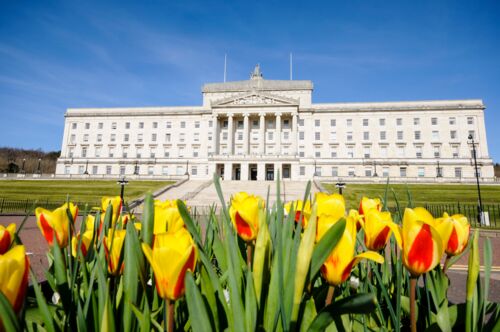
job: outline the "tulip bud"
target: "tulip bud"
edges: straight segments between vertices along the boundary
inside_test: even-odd
[[[0,255],[0,291],[6,296],[16,313],[20,311],[26,292],[28,284],[29,261],[25,251],[25,247],[22,245],[15,246],[4,254]]]
[[[142,249],[154,272],[157,291],[160,297],[164,299],[175,300],[183,295],[185,289],[184,280],[185,274],[188,269],[194,271],[196,265],[197,255],[196,247],[192,238],[188,231],[184,228],[181,228],[175,232],[157,234],[152,248],[145,243],[142,243]]]
[[[249,195],[245,192],[239,192],[232,197],[230,210],[229,211],[232,223],[240,237],[246,242],[253,241],[257,236],[259,228],[259,209],[264,208],[264,202],[262,198],[253,195]]]
[[[466,217],[460,214],[456,214],[450,217],[447,213],[444,213],[443,217],[435,219],[435,223],[434,226],[441,236],[444,242],[445,253],[446,252],[448,256],[454,256],[460,254],[466,248],[469,238],[470,225]]]
[[[364,231],[364,241],[365,245],[369,250],[378,251],[382,250],[386,245],[389,238],[392,232],[399,233],[399,228],[392,220],[390,212],[380,212],[376,209],[372,209],[365,213],[364,220],[362,224]]]
[[[109,205],[113,206],[112,207],[113,212],[112,219],[112,225],[114,225],[118,219],[121,213],[122,207],[122,201],[120,196],[116,196],[112,197],[103,197],[102,200],[102,219]]]
[[[364,215],[369,211],[373,209],[378,210],[376,211],[381,211],[382,206],[379,198],[371,199],[366,197],[362,197],[359,207],[358,211],[360,215]]]
[[[288,214],[293,213],[294,215],[294,219],[296,223],[301,222],[304,229],[307,225],[308,221],[311,214],[311,205],[309,200],[305,201],[305,203],[301,200],[297,200],[295,201],[286,203],[285,205],[285,209]],[[291,211],[292,207],[294,208],[294,211]]]
[[[124,240],[125,240],[126,230],[116,230],[110,229],[108,232],[108,236],[103,239],[104,246],[106,257],[108,264],[108,272],[113,275],[117,275],[121,273],[123,269],[123,262],[120,266],[120,262],[122,258],[122,251]]]
[[[328,215],[337,220],[345,216],[345,201],[342,195],[338,194],[331,194],[331,195],[320,192],[318,192],[315,197],[315,201],[317,205],[317,215],[319,216],[324,215]]]
[[[5,227],[2,225],[0,225],[0,255],[6,253],[9,248],[13,242],[16,229],[16,224],[13,223]]]
[[[166,232],[174,232],[184,227],[184,223],[179,211],[176,200],[166,200],[164,203],[158,200],[154,200],[154,227],[153,234],[158,234]]]
[[[50,247],[53,245],[54,232],[56,237],[59,247],[63,248],[67,246],[69,237],[69,225],[70,221],[67,212],[68,208],[74,222],[78,214],[78,207],[72,203],[66,203],[52,211],[51,211],[38,207],[35,211],[38,226]]]

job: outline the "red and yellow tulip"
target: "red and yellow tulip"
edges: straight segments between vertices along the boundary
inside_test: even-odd
[[[384,259],[380,254],[370,251],[365,252],[355,255],[356,241],[356,233],[357,211],[351,210],[346,220],[346,226],[343,234],[337,245],[330,254],[324,263],[321,268],[321,273],[323,277],[330,285],[337,286],[347,280],[353,267],[357,265],[362,259],[369,259],[379,263],[383,263]],[[323,215],[318,217],[318,227],[317,240],[321,239],[328,229],[340,219],[329,215]]]
[[[448,256],[454,256],[463,252],[467,245],[469,239],[470,225],[466,217],[460,214],[457,214],[450,216],[446,213],[444,213],[443,217],[435,219],[435,223],[434,225],[444,241],[444,245],[445,251]]]
[[[253,241],[257,236],[259,228],[259,209],[264,208],[264,201],[260,196],[249,195],[245,192],[239,192],[232,197],[230,210],[229,211],[232,222],[239,236],[246,242]]]
[[[382,250],[385,246],[392,233],[396,234],[396,236],[399,236],[399,228],[392,220],[390,212],[381,212],[376,209],[371,209],[364,214],[364,219],[361,223],[364,230],[364,241],[365,245],[369,250],[378,251]]]
[[[166,232],[174,232],[184,227],[184,223],[179,211],[176,200],[167,200],[163,202],[155,199],[154,206],[154,228],[153,232],[155,235]]]
[[[345,201],[342,195],[334,193],[335,194],[329,194],[318,192],[315,197],[315,201],[317,206],[317,216],[328,215],[337,220],[345,216],[346,209],[345,208]]]
[[[376,198],[375,199],[371,199],[366,197],[362,197],[359,207],[358,211],[360,215],[364,215],[369,211],[373,209],[378,210],[376,211],[381,211],[382,207],[380,199]]]
[[[109,229],[108,234],[104,239],[104,247],[105,251],[106,259],[108,263],[108,272],[113,275],[118,275],[122,272],[124,265],[119,263],[122,258],[122,251],[125,238],[126,234],[126,230],[117,230]]]
[[[85,224],[85,229],[82,236],[79,232],[78,236],[72,237],[72,254],[75,258],[77,255],[77,248],[78,242],[81,236],[81,249],[84,256],[86,256],[92,242],[94,234],[95,217],[91,215],[88,215]]]
[[[72,203],[66,203],[52,211],[51,211],[38,207],[35,211],[38,226],[50,247],[53,245],[54,233],[58,244],[62,248],[68,245],[70,221],[66,210],[69,209],[71,215],[74,223],[78,214],[78,207]]]
[[[0,225],[0,255],[6,253],[9,248],[13,242],[16,229],[16,224],[12,223],[5,227],[2,225]]]
[[[111,205],[113,214],[112,215],[112,225],[114,225],[118,219],[121,213],[122,207],[122,201],[120,196],[116,196],[112,197],[103,197],[101,203],[102,211],[101,218],[101,222],[102,222],[105,215],[105,213],[109,205]]]
[[[142,248],[145,255],[152,267],[154,272],[157,291],[162,299],[176,300],[184,294],[184,278],[187,270],[194,271],[197,259],[197,249],[191,236],[185,228],[181,228],[175,232],[170,232],[158,234],[157,233],[152,250],[148,244],[143,243]]]
[[[21,309],[26,292],[28,284],[29,261],[25,251],[25,247],[22,245],[16,245],[4,254],[0,255],[0,291],[6,296],[16,313]]]
[[[434,219],[430,213],[424,208],[418,207],[414,209],[407,208],[404,213],[403,220],[403,224],[401,232],[401,237],[396,237],[397,241],[402,244],[403,263],[414,278],[433,269],[439,262],[444,252],[443,241],[439,233],[434,226]]]
[[[301,200],[297,200],[295,201],[286,203],[285,206],[287,213],[293,213],[295,222],[298,223],[300,220],[304,229],[307,225],[308,221],[311,214],[311,205],[309,200],[308,199],[305,203]],[[294,211],[291,211],[292,207],[293,206]],[[302,219],[301,217],[302,214]]]

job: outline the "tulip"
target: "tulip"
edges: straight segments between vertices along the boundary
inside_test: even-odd
[[[447,256],[454,256],[463,252],[468,244],[469,237],[470,225],[466,217],[460,214],[455,214],[450,217],[446,212],[443,216],[444,217],[435,219],[435,223],[434,225],[444,241],[444,246]]]
[[[118,219],[121,213],[122,207],[122,201],[120,196],[116,196],[112,197],[103,197],[102,200],[102,218],[104,217],[106,211],[110,204],[112,207],[113,212],[112,219],[112,225],[114,225]],[[102,220],[101,218],[101,223],[103,220],[103,218]]]
[[[321,192],[318,192],[315,197],[316,202],[317,206],[317,216],[326,215],[330,215],[334,219],[338,220],[345,216],[345,201],[342,195],[334,193],[329,195]]]
[[[239,192],[232,197],[230,210],[229,211],[232,223],[240,237],[247,242],[253,241],[257,236],[259,228],[259,209],[264,208],[264,201],[260,196],[249,195],[245,192]]]
[[[309,200],[308,199],[305,203],[301,200],[296,200],[298,201],[289,202],[285,204],[285,208],[288,214],[292,213],[296,214],[295,215],[294,219],[296,223],[301,222],[304,229],[306,227],[309,220],[309,218],[311,214],[311,205]],[[294,211],[291,211],[292,207],[294,208]],[[302,219],[301,217],[302,214]]]
[[[2,225],[0,225],[0,255],[6,253],[9,248],[13,242],[16,229],[16,224],[13,223],[5,227]]]
[[[184,280],[185,274],[188,269],[194,271],[197,259],[197,251],[193,240],[189,232],[185,228],[181,228],[175,232],[170,232],[157,234],[152,249],[147,243],[142,243],[142,248],[146,257],[153,269],[155,277],[156,288],[160,297],[167,300],[176,300],[184,294]]]
[[[381,211],[382,206],[381,205],[380,199],[376,198],[375,199],[371,199],[366,197],[362,197],[359,207],[358,211],[360,215],[365,215],[369,210],[374,209],[378,211]]]
[[[121,273],[123,269],[123,262],[120,267],[120,263],[122,256],[122,251],[124,240],[125,240],[126,230],[117,230],[109,229],[107,238],[106,236],[103,240],[106,257],[108,264],[108,272],[113,275],[117,275]]]
[[[60,248],[66,247],[68,243],[69,233],[69,225],[70,221],[67,212],[68,208],[74,222],[78,214],[78,207],[72,203],[66,203],[52,211],[51,211],[38,207],[35,211],[38,226],[50,247],[53,245],[54,233],[58,244]]]
[[[433,269],[439,263],[440,259],[444,252],[444,248],[442,239],[439,233],[434,226],[434,219],[428,211],[420,207],[414,209],[406,208],[403,217],[403,224],[401,232],[401,237],[396,236],[396,240],[402,245],[403,250],[403,263],[414,278]]]
[[[364,241],[365,245],[369,250],[378,251],[382,250],[386,246],[387,242],[390,237],[391,233],[399,234],[399,228],[392,220],[390,212],[380,212],[376,209],[371,209],[365,213],[364,220],[361,224],[364,230]]]
[[[72,238],[72,255],[77,258],[77,248],[78,242],[81,236],[81,251],[85,257],[90,247],[94,234],[94,229],[95,217],[91,215],[88,215],[85,224],[85,229],[82,236],[80,233],[75,237]]]
[[[356,211],[352,211],[346,219],[346,226],[343,235],[336,246],[325,261],[321,268],[321,273],[323,277],[330,285],[337,286],[347,280],[353,267],[357,265],[362,259],[369,259],[379,263],[384,263],[384,258],[379,254],[372,251],[363,252],[355,256],[356,242],[356,223],[357,215]],[[324,235],[329,228],[339,220],[335,216],[323,215],[318,218],[318,241]]]
[[[29,261],[26,255],[24,246],[22,245],[15,246],[4,254],[0,255],[0,292],[3,293],[13,307],[14,311],[18,313],[21,308],[26,292],[28,284]]]
[[[174,232],[184,227],[184,223],[179,211],[176,200],[167,200],[164,202],[158,201],[160,200],[155,200],[154,205],[154,229],[153,231],[154,235],[166,232]]]

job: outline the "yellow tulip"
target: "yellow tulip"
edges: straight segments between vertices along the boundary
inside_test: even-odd
[[[396,240],[402,245],[403,263],[414,278],[433,269],[439,262],[444,252],[443,241],[439,233],[434,226],[434,219],[430,213],[424,208],[418,207],[414,209],[407,208],[404,213],[403,220],[403,224],[400,237],[396,236]]]
[[[66,203],[52,211],[51,211],[38,207],[35,211],[38,226],[50,247],[53,245],[53,238],[55,233],[58,244],[62,248],[67,246],[69,237],[69,223],[70,221],[67,214],[67,209],[69,209],[71,215],[74,223],[78,214],[78,207],[72,203]]]
[[[259,209],[264,207],[264,201],[260,196],[249,195],[245,192],[239,192],[232,197],[230,210],[229,211],[232,223],[240,237],[246,242],[253,241],[257,236],[259,228]]]
[[[334,193],[329,195],[321,192],[317,192],[315,198],[317,206],[317,216],[325,215],[329,215],[338,220],[339,219],[345,216],[345,201],[342,195]]]
[[[0,255],[6,253],[9,248],[13,242],[16,229],[16,224],[12,223],[5,227],[2,225],[0,225]]]
[[[446,213],[444,213],[443,217],[435,219],[435,223],[434,226],[441,236],[444,242],[445,253],[449,256],[454,256],[460,254],[466,247],[468,243],[469,237],[470,225],[466,217],[460,214],[457,214],[450,216]]]
[[[393,232],[399,236],[399,228],[392,220],[390,212],[381,212],[376,209],[371,209],[365,213],[364,219],[361,223],[364,230],[364,241],[365,245],[369,250],[378,251],[382,250],[385,246],[390,236]]]
[[[167,200],[164,202],[158,201],[160,200],[155,200],[154,205],[154,232],[153,230],[154,235],[166,232],[173,232],[178,230],[184,227],[184,223],[179,211],[176,200]]]
[[[72,255],[77,258],[77,247],[80,236],[81,238],[81,249],[84,257],[86,255],[90,246],[94,235],[94,231],[95,217],[91,215],[87,215],[87,218],[85,224],[85,228],[82,236],[79,232],[76,237],[72,237]]]
[[[293,213],[295,222],[298,223],[300,220],[304,229],[307,225],[308,221],[311,214],[311,205],[309,200],[308,199],[305,203],[301,200],[297,200],[295,201],[286,203],[285,208],[288,214]],[[294,211],[291,211],[292,207],[293,204]],[[301,215],[302,213],[302,217],[301,219]]]
[[[118,219],[121,213],[122,207],[122,201],[120,196],[115,196],[113,197],[103,197],[101,203],[102,201],[102,217],[100,218],[104,218],[105,213],[109,205],[113,206],[112,207],[113,212],[112,217],[112,224],[113,226]],[[101,219],[102,223],[103,219]]]
[[[188,269],[194,271],[197,259],[197,252],[195,244],[188,231],[184,228],[181,228],[175,232],[170,232],[158,234],[157,233],[152,250],[146,243],[142,243],[142,249],[154,272],[156,286],[159,296],[164,299],[175,300],[184,295],[184,280],[185,274]]]
[[[21,308],[26,292],[28,284],[29,261],[25,251],[25,247],[22,245],[16,245],[4,254],[0,256],[0,292],[4,294],[12,306],[15,312],[19,312]]]
[[[366,197],[362,197],[359,207],[358,211],[360,215],[365,215],[369,210],[374,209],[378,211],[381,211],[382,205],[381,207],[381,202],[379,198],[371,199]]]
[[[120,264],[120,260],[122,259],[122,250],[126,234],[126,230],[117,230],[109,229],[108,236],[105,237],[103,242],[107,261],[108,263],[108,269],[109,273],[113,275],[117,275],[121,273],[123,269],[123,264],[124,263]]]
[[[379,263],[383,263],[384,259],[380,254],[370,251],[365,252],[355,255],[356,241],[356,230],[357,214],[354,210],[346,219],[346,226],[343,234],[340,240],[321,267],[321,273],[324,279],[331,285],[337,286],[347,280],[353,267],[357,265],[362,259],[369,259]],[[339,220],[335,217],[327,215],[318,216],[318,241],[329,228]]]

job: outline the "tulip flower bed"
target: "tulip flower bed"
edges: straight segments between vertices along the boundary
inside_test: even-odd
[[[18,235],[23,225],[16,232],[15,227],[0,228],[0,330],[95,331],[119,330],[268,331],[370,331],[377,330],[404,331],[408,330],[487,331],[500,329],[500,304],[488,301],[491,247],[487,239],[484,246],[484,281],[479,278],[479,252],[477,231],[470,237],[468,220],[460,215],[434,217],[423,208],[402,208],[392,215],[386,210],[387,202],[363,197],[357,210],[346,211],[344,198],[340,195],[319,193],[310,199],[310,183],[302,201],[281,202],[277,183],[278,201],[270,207],[263,198],[242,192],[234,195],[228,205],[224,202],[219,212],[212,208],[204,223],[181,201],[158,202],[147,196],[141,220],[132,215],[123,213],[120,197],[102,198],[102,211],[92,215],[84,211],[83,221],[77,231],[74,222],[80,208],[69,202],[52,211],[38,208],[36,212],[38,226],[50,247],[45,292],[30,271],[28,258]],[[447,295],[449,281],[446,270],[469,251],[469,265],[465,303],[449,303]],[[217,177],[214,182],[220,198],[224,197]],[[27,291],[29,274],[32,281],[32,291]]]

